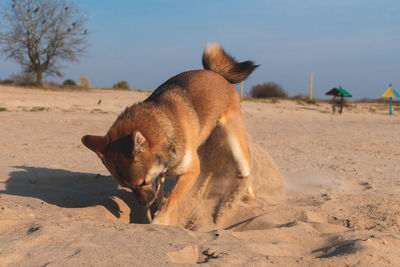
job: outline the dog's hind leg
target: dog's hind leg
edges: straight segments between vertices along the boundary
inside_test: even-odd
[[[251,179],[250,164],[250,153],[248,144],[247,139],[247,135],[244,121],[242,115],[240,111],[234,112],[231,111],[224,114],[219,123],[226,135],[226,139],[229,146],[236,165],[238,178]],[[251,181],[249,181],[247,190],[250,196],[255,196],[255,192],[254,187]]]
[[[238,173],[238,177],[246,177],[250,175],[250,154],[248,145],[247,140],[245,126],[244,121],[240,112],[230,112],[226,114],[220,119],[219,123],[226,135],[227,141],[233,156]]]

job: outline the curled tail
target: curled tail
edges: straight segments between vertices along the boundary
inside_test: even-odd
[[[215,43],[208,43],[203,53],[202,62],[204,69],[213,71],[221,75],[232,84],[238,83],[246,79],[258,65],[256,65],[251,61],[245,61],[240,63],[236,61],[233,57],[226,53],[220,45]]]

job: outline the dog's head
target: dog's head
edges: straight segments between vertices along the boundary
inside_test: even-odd
[[[149,143],[140,131],[134,131],[131,135],[125,136],[116,140],[111,141],[108,135],[104,136],[97,136],[87,135],[82,138],[82,143],[97,154],[111,174],[119,183],[122,186],[131,188],[137,199],[143,205],[147,205],[154,200],[160,187],[160,180],[166,170],[166,161],[162,159],[161,153],[157,153],[156,149],[152,148]]]

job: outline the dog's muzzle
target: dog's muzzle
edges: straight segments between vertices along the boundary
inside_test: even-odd
[[[164,176],[158,176],[156,179],[154,184],[139,185],[137,186],[131,187],[132,190],[136,197],[136,198],[141,205],[147,207],[147,208],[151,206],[157,199],[160,191],[165,180]]]

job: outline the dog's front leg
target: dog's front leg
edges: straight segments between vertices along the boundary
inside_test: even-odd
[[[170,195],[163,205],[161,209],[152,222],[154,224],[169,225],[171,221],[171,216],[173,211],[190,190],[194,184],[199,175],[200,171],[200,167],[199,160],[197,154],[192,157],[192,161],[190,166],[187,171],[183,174],[178,176],[177,182]]]

